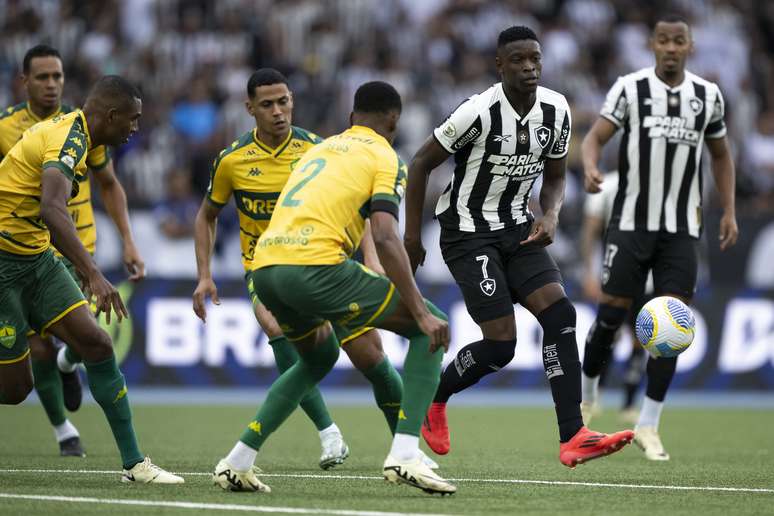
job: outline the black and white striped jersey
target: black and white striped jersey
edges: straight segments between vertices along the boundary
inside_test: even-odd
[[[434,135],[443,148],[454,155],[455,167],[452,179],[437,203],[436,214],[442,228],[468,232],[488,232],[512,227],[532,219],[528,203],[533,184],[543,171],[546,159],[561,159],[567,154],[571,132],[571,114],[565,96],[546,88],[537,87],[535,104],[524,117],[519,116],[506,98],[501,84],[497,83],[485,91],[469,98],[458,107],[445,122],[434,130]]]
[[[685,233],[698,238],[702,229],[702,193],[701,158],[704,138],[723,138],[726,133],[724,118],[724,101],[717,85],[686,71],[684,81],[676,87],[670,87],[657,77],[654,68],[647,68],[619,78],[608,93],[600,115],[624,130],[619,153],[619,187],[614,203],[610,226],[625,231],[637,230]]]

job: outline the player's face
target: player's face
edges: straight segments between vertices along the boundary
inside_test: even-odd
[[[693,50],[693,45],[689,27],[685,23],[681,22],[668,23],[666,22],[658,22],[655,28],[651,40],[651,46],[654,52],[656,60],[656,68],[664,73],[671,74],[682,72],[684,70],[687,58]]]
[[[496,66],[504,85],[508,89],[528,94],[536,91],[542,70],[542,56],[540,45],[536,40],[525,39],[508,43],[499,49],[496,58]]]
[[[54,109],[60,105],[64,81],[64,75],[61,60],[54,56],[43,56],[32,58],[30,62],[29,72],[23,76],[23,82],[30,102],[45,109]]]
[[[261,133],[280,138],[286,136],[290,128],[292,121],[293,97],[286,84],[282,83],[255,87],[255,96],[246,103],[249,113],[255,118],[257,127]]]
[[[126,102],[122,108],[109,110],[107,117],[106,132],[106,142],[108,145],[117,146],[127,143],[131,137],[139,130],[139,122],[142,112],[142,100],[135,98],[130,101]]]

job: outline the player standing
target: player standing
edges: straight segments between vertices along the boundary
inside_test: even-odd
[[[632,439],[630,430],[607,436],[584,428],[580,410],[580,369],[575,332],[576,311],[564,293],[560,272],[545,248],[553,239],[564,195],[566,160],[571,129],[571,114],[563,95],[538,86],[541,70],[541,48],[534,31],[526,27],[510,27],[499,34],[495,62],[502,81],[463,102],[420,148],[409,167],[405,245],[414,268],[425,259],[421,240],[422,212],[428,175],[453,153],[456,164],[452,181],[439,200],[435,211],[441,225],[441,249],[446,263],[462,291],[468,311],[482,331],[483,339],[465,346],[443,372],[437,392],[422,429],[426,441],[436,453],[445,454],[451,448],[445,407],[450,396],[477,383],[482,377],[506,366],[515,355],[516,333],[513,303],[521,303],[538,319],[544,331],[543,360],[555,404],[560,437],[560,461],[568,467],[618,450]],[[536,220],[527,207],[532,185],[542,173],[544,181],[539,195],[543,215]]]
[[[735,244],[738,235],[734,196],[735,172],[726,137],[723,99],[718,86],[687,71],[685,63],[693,48],[691,31],[686,22],[676,17],[666,17],[656,22],[650,41],[657,65],[619,78],[608,93],[601,115],[583,140],[582,149],[586,190],[591,193],[599,192],[603,177],[598,167],[601,149],[621,127],[624,131],[621,143],[618,189],[607,234],[603,265],[602,292],[596,320],[587,337],[583,366],[583,397],[584,411],[596,401],[599,375],[604,362],[608,360],[615,333],[624,322],[634,299],[641,295],[649,270],[653,273],[655,296],[674,296],[689,304],[696,288],[697,268],[697,243],[702,231],[702,195],[701,156],[705,139],[712,159],[712,170],[723,210],[719,237],[721,251]],[[635,431],[635,441],[649,460],[669,460],[657,431],[667,390],[676,370],[676,358],[650,358],[647,365],[647,389]]]
[[[62,456],[85,456],[78,431],[65,415],[64,408],[73,411],[79,408],[83,396],[80,380],[74,364],[81,360],[67,347],[60,349],[60,372],[57,371],[57,349],[51,337],[42,338],[35,333],[28,338],[35,388],[55,433]],[[27,97],[27,101],[3,110],[0,116],[0,160],[21,139],[22,133],[38,122],[50,119],[57,115],[71,112],[72,108],[61,103],[64,76],[61,58],[57,50],[47,45],[38,45],[28,50],[23,58],[22,79]],[[87,166],[97,181],[104,204],[124,242],[124,261],[130,272],[130,280],[137,280],[144,276],[144,265],[134,243],[130,229],[125,192],[116,177],[109,154],[104,145],[90,150],[87,159]],[[82,243],[92,255],[95,251],[96,230],[91,199],[91,187],[89,174],[78,177],[81,181],[78,195],[68,201],[68,208]],[[65,264],[76,280],[75,272],[70,262],[65,259]]]
[[[293,412],[301,399],[332,369],[339,355],[339,344],[373,327],[388,329],[410,339],[403,374],[404,390],[391,450],[383,466],[383,474],[390,482],[405,483],[429,492],[450,494],[457,488],[433,472],[422,459],[418,446],[421,423],[437,385],[443,351],[448,345],[449,336],[444,314],[421,296],[412,277],[408,258],[399,240],[397,218],[406,179],[405,166],[391,147],[401,110],[401,98],[392,86],[381,81],[363,84],[355,94],[350,130],[327,139],[307,152],[294,169],[280,195],[268,228],[257,242],[250,277],[259,296],[299,351],[300,359],[271,385],[267,398],[230,453],[214,468],[213,481],[225,489],[240,491],[270,491],[255,475],[254,464],[257,452],[271,433]],[[378,274],[349,258],[361,241],[366,225],[366,219],[370,219],[374,242],[387,277]]]
[[[31,330],[43,336],[53,334],[83,357],[91,393],[105,414],[120,452],[123,466],[122,481],[144,483],[182,483],[183,479],[156,466],[140,452],[134,431],[124,377],[117,365],[110,337],[98,325],[82,292],[62,261],[53,255],[52,244],[73,264],[89,297],[94,297],[98,311],[105,312],[109,323],[112,309],[120,320],[128,314],[118,292],[104,277],[80,239],[67,206],[68,199],[77,195],[86,169],[90,150],[101,145],[122,145],[137,131],[141,108],[139,92],[126,80],[117,76],[105,76],[99,80],[89,95],[83,109],[56,116],[27,130],[0,164],[0,329],[0,404],[19,404],[31,391],[33,382],[27,338]]]

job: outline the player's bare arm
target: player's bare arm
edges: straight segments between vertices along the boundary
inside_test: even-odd
[[[719,232],[720,249],[724,250],[734,245],[738,237],[738,229],[735,212],[735,170],[728,144],[727,137],[713,139],[707,138],[706,142],[712,161],[712,171],[718,192],[723,213],[720,223]]]
[[[217,206],[205,198],[202,203],[196,217],[194,227],[195,252],[196,256],[198,284],[193,295],[193,310],[202,321],[206,322],[205,300],[208,296],[216,305],[220,304],[216,286],[212,277],[210,266],[212,254],[216,236],[216,221],[222,207]]]
[[[72,182],[59,169],[50,167],[44,170],[42,174],[41,193],[41,218],[50,231],[52,243],[64,256],[74,264],[85,285],[85,290],[89,295],[94,296],[98,312],[105,312],[107,322],[110,322],[111,310],[115,311],[119,321],[128,316],[128,312],[117,290],[104,277],[83,245],[78,237],[75,226],[67,209],[67,200],[71,192]]]
[[[424,300],[417,287],[410,269],[410,263],[399,237],[397,220],[391,213],[376,211],[370,216],[374,243],[380,259],[388,277],[395,285],[403,301],[423,332],[431,338],[430,352],[435,352],[440,346],[448,351],[449,339],[449,332],[448,323],[434,316],[427,307]]]
[[[125,191],[116,176],[112,159],[100,171],[92,171],[92,175],[95,179],[100,190],[100,195],[104,203],[107,212],[121,236],[123,244],[123,262],[129,274],[129,280],[137,281],[145,277],[145,264],[135,244],[131,230],[129,219],[127,201]]]
[[[520,243],[524,245],[533,244],[543,247],[551,244],[554,238],[560,210],[564,200],[566,165],[567,160],[566,156],[560,159],[546,159],[542,186],[539,198],[540,204],[543,214],[535,220],[532,226],[529,237]]]
[[[374,243],[369,220],[366,220],[364,233],[360,243],[360,248],[363,255],[363,259],[364,265],[375,272],[382,274],[386,274],[382,266],[377,252]]]
[[[421,235],[423,211],[427,184],[430,173],[447,159],[450,155],[431,134],[413,158],[408,168],[408,173],[406,197],[406,224],[404,238],[404,245],[410,261],[411,270],[414,271],[423,264],[426,252],[422,244]]]
[[[595,122],[592,127],[584,138],[581,145],[581,150],[584,173],[584,186],[586,191],[590,193],[598,193],[602,190],[600,186],[603,181],[603,175],[598,166],[602,148],[612,137],[618,128],[610,121],[600,116]]]

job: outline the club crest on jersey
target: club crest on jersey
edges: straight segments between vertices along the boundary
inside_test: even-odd
[[[494,279],[490,278],[484,278],[480,283],[480,287],[483,293],[487,296],[491,297],[495,293],[496,289],[496,283]]]
[[[537,142],[540,147],[544,149],[549,144],[551,135],[551,130],[545,126],[541,126],[534,129],[534,135]]]
[[[696,97],[689,99],[689,106],[695,115],[701,113],[704,104],[702,100]]]
[[[518,140],[520,144],[526,144],[528,141],[528,134],[526,130],[525,130],[518,132]]]
[[[456,129],[453,123],[452,122],[448,122],[444,128],[443,131],[444,136],[448,137],[449,138],[453,138],[456,134]]]

